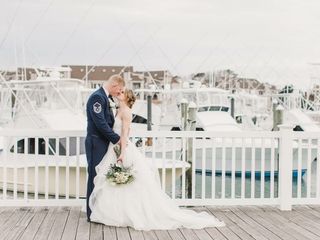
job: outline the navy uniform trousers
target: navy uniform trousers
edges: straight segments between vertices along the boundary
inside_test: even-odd
[[[87,136],[85,142],[86,154],[88,166],[87,169],[88,173],[87,188],[86,202],[87,218],[90,219],[91,211],[90,207],[89,206],[89,199],[94,187],[94,182],[93,182],[95,175],[96,177],[96,172],[95,167],[100,163],[107,151],[108,144],[107,144],[97,137],[93,136]]]

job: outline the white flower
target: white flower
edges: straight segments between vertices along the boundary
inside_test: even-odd
[[[115,109],[116,109],[116,105],[117,106],[115,102],[111,101],[110,102],[110,108]]]

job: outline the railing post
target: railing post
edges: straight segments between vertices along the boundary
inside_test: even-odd
[[[150,131],[152,130],[152,96],[149,94],[147,97],[147,130]],[[153,142],[152,144],[152,138],[150,137],[148,137],[146,143],[147,146],[152,146]]]
[[[190,168],[186,171],[187,187],[187,194],[188,198],[192,198],[192,181],[196,181],[192,179],[192,174],[193,170],[192,169],[196,167],[192,165],[194,156],[193,155],[193,148],[195,147],[194,145],[193,138],[189,136],[187,143],[187,160],[190,165]],[[190,131],[196,131],[196,120],[197,106],[194,102],[190,102],[189,106],[188,107],[188,125],[187,130]]]
[[[3,160],[2,158],[3,164],[3,180],[2,178],[3,183],[2,190],[2,194],[3,200],[6,200],[7,198],[7,165],[8,155],[8,151],[10,151],[8,137],[9,136],[3,135]]]
[[[188,112],[188,101],[186,99],[182,99],[180,103],[181,119],[181,131],[186,131],[187,126]]]
[[[292,181],[293,159],[293,148],[292,150],[293,142],[293,125],[282,124],[284,125],[279,125],[280,133],[279,156],[279,167],[278,172],[279,190],[278,188],[280,203],[280,210],[285,211],[292,211]]]

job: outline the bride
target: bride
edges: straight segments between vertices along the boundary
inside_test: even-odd
[[[131,108],[135,101],[134,93],[130,90],[126,90],[121,94],[117,98],[119,102],[119,109],[115,118],[114,131],[121,136],[121,153],[118,160],[113,149],[114,145],[110,143],[108,151],[96,169],[97,174],[94,180],[94,188],[89,200],[89,204],[92,212],[90,217],[91,221],[100,223],[111,226],[123,227],[128,226],[138,230],[165,230],[181,228],[189,228],[196,229],[208,227],[220,227],[225,225],[225,224],[206,212],[197,213],[191,210],[183,209],[179,208],[161,188],[158,171],[143,155],[128,138],[132,117]],[[124,184],[119,186],[114,186],[106,181],[106,173],[110,164],[122,161],[124,166],[133,166],[134,172],[134,181],[128,184]]]

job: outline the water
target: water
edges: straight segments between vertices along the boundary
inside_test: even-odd
[[[241,198],[243,191],[245,198],[251,198],[252,191],[254,198],[261,198],[263,193],[264,198],[271,198],[271,180],[270,176],[257,174],[254,178],[254,189],[251,189],[252,185],[251,173],[249,172],[245,173],[244,189],[241,188],[241,183],[242,179],[241,172],[238,172],[235,178],[235,198]],[[311,174],[310,179],[310,197],[316,197],[317,180],[320,185],[320,178],[318,181],[316,176],[317,168],[317,161],[315,161],[317,154],[317,149],[311,149],[311,157],[312,163],[310,167],[310,172],[306,171],[301,178],[301,197],[306,199],[308,192],[308,174]],[[220,173],[212,175],[210,171],[205,173],[205,191],[204,196],[209,199],[213,198],[217,199],[222,198],[222,177]],[[195,194],[196,198],[201,198],[202,194],[202,176],[201,171],[202,151],[196,151],[196,163]],[[225,193],[224,198],[232,198],[232,179],[231,175],[225,175]],[[298,180],[297,176],[293,174],[292,179],[292,196],[295,198],[298,194]],[[256,148],[254,159],[257,170],[261,168],[261,149]],[[245,149],[246,166],[251,170],[252,154],[250,148]],[[182,194],[182,177],[176,181],[176,198],[181,198]],[[207,148],[205,161],[206,163],[206,169],[210,168],[212,160],[212,150]],[[266,147],[265,154],[265,169],[270,168],[271,150]],[[277,173],[275,174],[273,185],[273,196],[278,198],[278,189],[279,185]],[[301,160],[303,168],[307,168],[308,153],[307,149],[302,149],[302,160]],[[241,153],[240,149],[236,149],[236,168],[241,170]],[[298,158],[297,150],[294,149],[293,154],[293,165],[296,169]],[[222,160],[222,154],[217,147],[216,156],[216,163]],[[226,151],[226,162],[231,160],[231,148]],[[166,191],[171,197],[172,193],[172,188],[169,183],[166,187]],[[215,184],[215,193],[212,197],[212,178],[214,178]],[[168,152],[166,154],[166,158],[172,159],[172,153]],[[157,153],[155,157],[161,158],[162,153]],[[178,160],[181,153],[177,151],[176,154]],[[262,191],[262,178],[264,181],[264,188]],[[278,165],[276,160],[275,164],[275,168],[278,169]],[[276,151],[274,159],[277,159],[277,153]]]
[[[254,179],[254,189],[251,189],[252,183],[250,173],[244,176],[244,188],[242,189],[241,184],[242,178],[241,173],[235,176],[235,198],[241,198],[243,193],[245,198],[251,198],[252,191],[254,198],[262,198],[262,190],[263,192],[264,198],[271,198],[271,189],[272,189],[270,176],[266,176],[256,175]],[[205,198],[212,199],[212,198],[217,199],[222,198],[222,178],[221,174],[212,174],[207,172],[205,175],[205,190],[204,194]],[[317,181],[320,185],[320,179],[317,180],[316,171],[317,173],[317,161],[312,161],[310,168],[310,172],[307,171],[301,179],[301,197],[303,198],[307,197],[308,191],[308,176],[310,173],[310,197],[316,197]],[[203,182],[201,172],[197,172],[195,180],[195,195],[199,200],[202,196],[202,188]],[[226,174],[225,179],[224,198],[232,198],[232,177]],[[181,198],[182,194],[182,178],[180,177],[176,182],[176,198]],[[298,189],[298,178],[293,176],[292,179],[293,185],[292,187],[293,197],[297,197]],[[278,197],[278,177],[274,176],[273,193],[274,197]],[[208,150],[206,156],[206,166],[211,166],[208,163],[212,162],[212,153]],[[202,152],[197,150],[196,161],[198,162],[202,162]],[[303,149],[302,153],[303,161],[309,158],[307,149]],[[166,191],[170,197],[172,194],[172,186],[168,183],[166,186]],[[261,151],[256,151],[255,160],[257,163],[261,158]],[[252,156],[249,150],[245,155],[248,162],[252,161]],[[212,183],[213,177],[215,182],[215,193],[212,197]],[[166,153],[166,159],[172,159],[172,153],[170,152]],[[266,154],[265,159],[270,159],[270,151],[266,150],[265,153]],[[216,159],[222,159],[222,155],[217,151]],[[313,159],[317,152],[312,150],[311,153],[312,155],[311,159]],[[155,157],[162,158],[161,153],[157,153]],[[18,198],[23,198],[23,193],[18,193]],[[264,178],[264,189],[261,189],[262,181]],[[180,154],[177,150],[176,155],[178,161]],[[230,160],[230,155],[228,152],[225,157]],[[29,194],[30,199],[34,198],[34,194]],[[44,199],[43,195],[39,194],[39,199]],[[237,160],[239,154],[241,157],[241,152],[235,156]],[[8,192],[8,195],[12,195],[12,192]],[[146,154],[150,157],[152,154]],[[0,197],[2,193],[0,189]],[[58,198],[65,198],[62,196]]]
[[[215,194],[214,198],[217,199],[222,198],[222,178],[221,174],[217,174],[213,177],[211,173],[206,173],[205,180],[205,198],[212,199],[212,178],[215,177]],[[261,178],[264,178],[264,198],[271,198],[271,180],[269,176],[259,176],[255,176],[254,185],[254,198],[261,198]],[[251,176],[247,174],[245,180],[244,189],[241,188],[241,183],[242,179],[241,175],[235,176],[235,198],[241,198],[242,191],[244,191],[244,198],[251,198]],[[311,177],[310,196],[315,198],[316,194],[317,181],[316,174],[316,161],[314,161],[311,166]],[[196,173],[195,186],[195,194],[196,198],[200,199],[202,195],[202,176],[200,172]],[[302,199],[307,197],[308,186],[307,181],[308,176],[308,172],[306,172],[301,179],[301,195]],[[225,198],[231,198],[232,194],[231,193],[232,187],[231,185],[232,181],[232,177],[228,174],[225,178]],[[298,189],[298,179],[295,175],[292,178],[293,183],[292,188],[292,197],[297,197]],[[182,177],[176,183],[176,198],[182,198]],[[277,175],[274,178],[273,190],[275,199],[278,196],[278,188],[279,184]],[[166,192],[171,196],[172,194],[172,190],[171,186],[166,188]],[[318,182],[320,183],[320,179]]]

